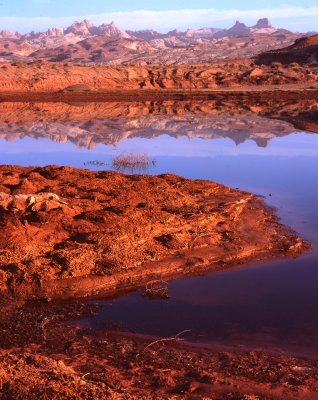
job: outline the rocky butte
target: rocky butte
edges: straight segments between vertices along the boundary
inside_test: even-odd
[[[285,88],[295,90],[314,89],[317,83],[316,36],[304,37],[300,34],[274,28],[268,19],[263,18],[250,28],[238,20],[232,28],[223,30],[211,28],[189,29],[185,32],[174,30],[165,34],[152,31],[125,31],[118,28],[114,23],[97,26],[87,20],[76,22],[67,28],[51,28],[46,33],[34,32],[24,35],[2,32],[0,39],[0,82],[1,98],[5,99],[8,94],[19,93],[49,93],[62,99],[86,94],[95,95],[109,91],[134,90],[141,92],[152,90],[180,90],[184,91],[225,90],[272,90]]]
[[[150,29],[143,31],[126,31],[118,28],[114,22],[95,26],[90,20],[77,21],[67,28],[52,27],[45,32],[31,32],[26,34],[14,33],[5,30],[0,33],[0,60],[7,61],[21,61],[28,62],[43,59],[64,61],[77,59],[83,62],[96,62],[109,63],[136,62],[169,64],[176,63],[201,63],[203,59],[210,63],[223,59],[248,57],[265,50],[277,48],[289,45],[302,35],[296,33],[274,28],[267,19],[261,19],[251,28],[238,21],[231,29],[220,29],[207,27],[200,29],[188,29],[187,31],[173,30],[167,33],[160,33]],[[76,58],[73,54],[74,45],[76,49],[84,47],[89,54],[85,56],[80,54]],[[102,43],[103,52],[101,52],[98,43]],[[230,52],[228,48],[233,48]],[[211,55],[211,46],[213,50]]]

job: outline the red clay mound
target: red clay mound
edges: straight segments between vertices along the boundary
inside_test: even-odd
[[[18,293],[22,287],[32,285],[34,294],[62,295],[63,290],[69,290],[70,281],[76,278],[88,278],[88,283],[81,288],[82,294],[101,288],[111,291],[132,286],[158,277],[189,273],[208,268],[212,263],[216,269],[240,263],[253,257],[264,258],[294,254],[302,250],[305,246],[298,236],[284,228],[265,206],[260,199],[248,193],[234,190],[212,182],[196,180],[188,180],[172,175],[150,176],[125,175],[112,172],[94,172],[63,167],[29,168],[2,166],[0,170],[0,217],[1,221],[0,240],[0,279],[2,286]],[[99,276],[98,283],[91,281],[92,276]]]

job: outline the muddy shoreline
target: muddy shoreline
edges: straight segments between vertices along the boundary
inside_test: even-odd
[[[263,261],[275,258],[298,257],[311,246],[289,228],[283,226],[272,210],[259,198],[249,193],[231,189],[212,182],[196,180],[189,180],[168,174],[159,176],[128,175],[107,171],[95,172],[64,167],[51,166],[42,168],[1,166],[0,171],[0,197],[1,219],[0,252],[1,288],[16,298],[65,298],[95,295],[100,291],[115,294],[152,281],[200,272],[225,270],[252,260]]]
[[[165,282],[184,277],[193,276],[203,276],[231,270],[235,270],[252,265],[254,266],[263,264],[284,258],[294,258],[295,254],[285,255],[278,253],[269,254],[265,250],[257,255],[244,255],[241,259],[236,255],[228,260],[224,260],[220,263],[205,265],[198,265],[192,270],[185,270],[183,262],[176,264],[175,259],[165,260],[162,265],[158,265],[156,269],[152,268],[145,273],[144,268],[137,270],[132,273],[121,274],[112,278],[108,276],[95,276],[75,278],[61,279],[41,282],[41,284],[31,283],[9,284],[8,287],[3,287],[2,295],[7,295],[15,300],[22,299],[35,299],[52,301],[57,300],[84,299],[82,300],[111,299],[128,294],[144,288],[150,283]],[[305,251],[310,251],[310,246],[307,242]]]
[[[101,399],[196,399],[211,398],[218,400],[312,399],[318,392],[317,380],[318,372],[317,361],[285,354],[271,354],[263,351],[241,350],[200,346],[185,342],[186,333],[163,339],[107,330],[96,331],[82,328],[77,321],[98,311],[98,306],[83,300],[98,296],[117,295],[157,279],[237,268],[241,264],[267,261],[274,258],[298,257],[311,247],[289,228],[282,225],[272,209],[259,197],[209,181],[191,180],[168,174],[158,176],[128,175],[107,171],[96,172],[66,167],[30,167],[0,166],[0,223],[0,267],[2,284],[0,326],[0,395],[5,399]]]
[[[4,399],[33,399],[35,394],[37,399],[55,398],[72,399],[98,399],[102,398],[131,400],[136,399],[201,399],[205,398],[239,400],[251,399],[256,400],[308,400],[314,399],[318,392],[317,380],[318,372],[318,361],[287,354],[255,350],[231,349],[224,346],[200,346],[186,342],[187,333],[164,339],[128,333],[116,332],[108,330],[96,331],[81,328],[75,321],[83,316],[94,314],[96,310],[95,306],[76,302],[67,304],[35,302],[3,304],[2,300],[2,305],[5,311],[0,318],[1,337],[0,366],[1,387],[0,393]]]

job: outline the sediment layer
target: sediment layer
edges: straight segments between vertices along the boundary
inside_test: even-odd
[[[35,63],[31,64],[16,63],[10,64],[4,64],[0,66],[0,92],[4,93],[29,92],[62,92],[66,95],[77,93],[106,92],[111,90],[168,89],[208,89],[237,88],[253,86],[296,84],[304,85],[318,83],[318,66],[301,66],[297,65],[285,67],[280,64],[276,64],[269,66],[257,66],[247,60],[245,61],[216,65],[198,66],[116,66],[64,64]]]

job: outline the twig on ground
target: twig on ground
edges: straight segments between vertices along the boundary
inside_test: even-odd
[[[157,344],[160,344],[168,342],[177,341],[184,341],[184,339],[182,338],[180,338],[180,336],[186,333],[191,332],[191,330],[184,330],[182,331],[173,337],[163,338],[152,342],[145,347],[142,351],[143,352],[147,351],[149,348]],[[136,355],[138,356],[141,354],[139,353]]]

